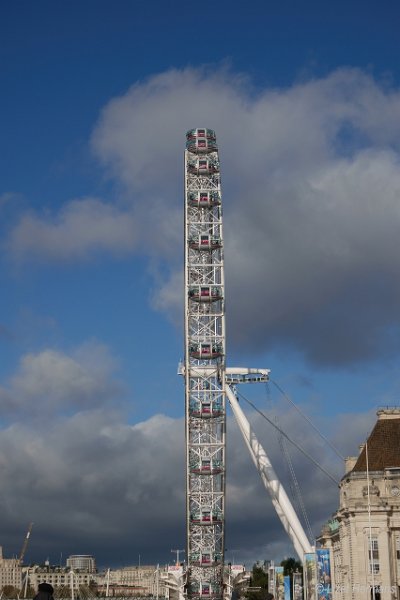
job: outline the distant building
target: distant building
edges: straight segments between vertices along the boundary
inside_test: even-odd
[[[85,571],[74,571],[67,567],[44,565],[36,565],[32,567],[25,567],[23,572],[27,573],[29,586],[35,590],[37,590],[39,584],[45,582],[49,583],[55,588],[61,588],[76,589],[82,586],[88,587],[94,582],[95,574]]]
[[[155,566],[134,566],[112,569],[98,573],[95,569],[95,559],[88,555],[78,555],[67,558],[67,566],[50,566],[49,564],[24,567],[24,574],[28,576],[27,584],[36,591],[40,583],[48,582],[55,588],[62,588],[76,591],[77,595],[81,595],[78,588],[95,586],[100,595],[119,596],[158,596],[162,597],[166,595],[165,571]]]
[[[67,558],[66,562],[66,566],[70,568],[71,570],[76,571],[86,571],[89,573],[96,573],[96,565],[94,557],[91,555],[72,555]]]
[[[9,559],[3,558],[3,553],[1,545],[0,548],[0,590],[5,586],[11,586],[21,590],[22,580],[22,572],[21,565],[19,560],[15,558]]]
[[[151,565],[145,565],[141,566],[129,566],[118,569],[111,569],[96,576],[96,581],[98,585],[98,591],[101,593],[106,591],[108,586],[110,595],[135,596],[157,596],[164,597],[166,588],[165,579],[166,571],[155,566]]]
[[[346,473],[340,483],[340,503],[337,511],[323,529],[318,540],[323,547],[331,549],[332,565],[332,588],[334,600],[368,600],[373,597],[377,600],[400,600],[400,408],[388,408],[377,411],[378,420],[366,443],[361,447],[359,456],[346,459]]]
[[[96,566],[94,557],[90,555],[72,555],[67,559],[65,567],[58,565],[53,567],[47,563],[44,565],[35,565],[31,567],[25,567],[24,570],[28,577],[28,584],[36,591],[40,583],[46,582],[51,584],[55,588],[60,588],[77,589],[82,586],[87,587],[94,584],[96,572]]]

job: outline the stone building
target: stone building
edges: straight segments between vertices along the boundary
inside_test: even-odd
[[[164,597],[166,588],[165,579],[166,570],[152,565],[142,565],[140,566],[129,566],[116,569],[110,569],[105,572],[97,574],[96,579],[99,593],[104,593],[108,588],[110,596],[145,596]]]
[[[76,571],[85,571],[89,573],[93,573],[97,572],[95,558],[91,555],[70,555],[66,561],[66,566],[70,568],[71,570]]]
[[[339,508],[332,518],[323,529],[318,541],[322,547],[331,549],[332,592],[334,600],[400,600],[400,408],[387,408],[377,411],[378,419],[365,444],[361,446],[359,456],[346,459],[346,473],[340,483],[340,493]]]
[[[26,578],[26,584],[32,589],[37,591],[40,583],[46,582],[50,584],[55,588],[66,588],[70,590],[75,590],[83,586],[88,588],[95,580],[95,574],[85,570],[79,571],[74,571],[67,567],[44,565],[35,565],[30,567],[24,567],[24,571]]]
[[[10,559],[3,558],[3,553],[1,545],[0,548],[0,591],[6,586],[11,586],[18,589],[21,589],[22,581],[22,571],[19,559],[14,558]]]
[[[95,559],[91,556],[92,560],[80,562],[67,560],[68,566],[52,566],[48,564],[24,567],[26,582],[30,589],[37,590],[40,583],[46,582],[59,589],[67,589],[76,596],[80,596],[83,588],[87,589],[92,587],[98,591],[99,595],[120,596],[164,597],[166,587],[164,573],[165,569],[160,569],[156,566],[133,566],[99,572],[93,570]],[[71,563],[75,568],[71,569]]]

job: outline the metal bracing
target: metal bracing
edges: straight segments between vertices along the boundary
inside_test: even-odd
[[[200,599],[203,595],[209,598],[222,598],[224,550],[225,474],[225,367],[224,276],[221,196],[218,151],[214,131],[198,128],[188,132],[185,156],[185,363],[182,373],[185,377],[186,419],[187,556],[187,593],[189,598]]]
[[[274,471],[265,451],[259,443],[236,399],[230,385],[268,381],[269,370],[265,369],[237,368],[226,368],[224,265],[222,223],[222,212],[218,150],[214,130],[197,128],[187,132],[185,159],[185,359],[178,372],[185,377],[186,468],[187,569],[186,574],[186,593],[189,600],[223,600],[223,583],[225,512],[225,485],[226,463],[225,459],[226,399],[227,396],[245,441],[275,508],[302,561],[304,552],[311,552],[312,548],[285,492]]]

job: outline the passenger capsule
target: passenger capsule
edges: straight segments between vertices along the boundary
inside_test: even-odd
[[[190,248],[196,250],[206,250],[210,251],[218,249],[222,247],[222,241],[220,237],[207,234],[200,234],[197,236],[193,236],[189,238],[188,243]]]
[[[210,129],[199,128],[188,131],[186,135],[187,140],[186,143],[186,147],[189,152],[197,154],[201,154],[218,151],[217,150],[216,136],[214,131]]]
[[[211,525],[221,523],[223,519],[223,516],[221,512],[213,512],[209,509],[202,509],[197,512],[191,513],[190,518],[191,523],[202,525]]]
[[[199,600],[203,599],[216,600],[222,600],[222,595],[221,586],[215,581],[203,581],[199,582],[192,582],[188,588],[187,592],[189,600]]]
[[[189,411],[190,416],[197,418],[207,419],[220,417],[224,415],[222,403],[221,402],[201,401],[197,402],[193,402],[190,404]]]
[[[200,591],[201,595],[200,598],[208,598],[213,600],[217,600],[217,598],[222,598],[221,590],[221,586],[220,586],[215,582],[201,581],[201,587]]]
[[[218,474],[223,472],[223,466],[221,461],[217,460],[213,460],[206,458],[198,462],[194,462],[189,465],[190,472],[194,474],[203,475],[213,475]]]
[[[221,204],[221,199],[219,193],[215,191],[208,191],[201,190],[194,192],[190,192],[188,195],[188,203],[192,206],[200,208],[207,208]]]
[[[214,554],[210,551],[206,551],[208,550],[198,553],[190,553],[189,558],[190,562],[195,566],[206,567],[211,566],[215,566],[221,564],[222,558],[222,554],[218,553]]]
[[[188,171],[195,175],[209,175],[214,174],[219,172],[220,166],[218,161],[214,158],[202,156],[198,156],[188,161]]]
[[[214,130],[207,128],[195,128],[187,131],[186,135],[186,139],[189,140],[200,138],[204,138],[205,137],[212,140],[216,140],[216,135]]]
[[[192,358],[204,360],[209,360],[217,358],[223,356],[223,349],[222,344],[216,343],[209,343],[208,342],[199,344],[195,343],[191,343],[189,346],[189,353]]]
[[[194,301],[202,303],[209,303],[217,301],[223,299],[222,291],[222,287],[210,286],[197,286],[189,288],[189,298]]]

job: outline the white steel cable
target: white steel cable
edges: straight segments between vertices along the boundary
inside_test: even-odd
[[[282,453],[285,457],[292,483],[290,486],[293,498],[297,503],[300,509],[305,524],[307,529],[309,540],[314,540],[314,536],[312,530],[304,502],[303,497],[299,483],[294,469],[289,450],[287,446],[286,442],[281,433],[277,431],[278,442]],[[272,409],[272,401],[270,392],[270,388],[267,381],[267,396]],[[278,415],[275,415],[275,421],[278,426],[279,424]]]
[[[318,429],[306,415],[299,408],[276,382],[270,379],[270,380],[281,393],[284,397],[309,424],[318,434],[331,448],[340,459],[344,461],[345,459],[337,449]]]
[[[285,456],[289,469],[290,474],[292,478],[294,490],[294,496],[298,503],[307,529],[309,539],[314,541],[314,537],[309,519],[306,510],[300,486],[297,478],[295,472],[289,451],[286,443],[283,437],[279,433],[280,437],[280,442],[283,453]]]
[[[261,411],[249,400],[245,396],[239,392],[237,392],[239,396],[245,400],[256,412],[266,420],[276,429],[291,443],[305,456],[327,476],[333,482],[338,486],[340,482],[323,467],[307,452],[298,444],[293,440],[279,427]]]

